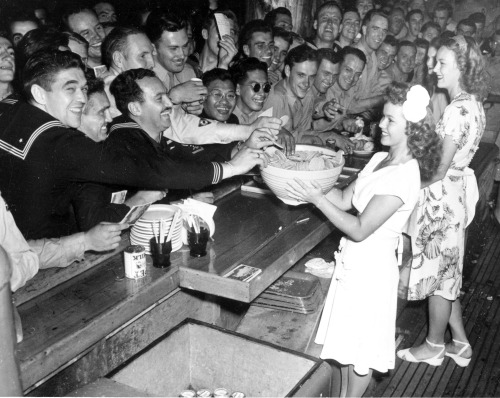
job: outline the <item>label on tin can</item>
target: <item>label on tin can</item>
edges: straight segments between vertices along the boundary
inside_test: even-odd
[[[138,279],[143,278],[146,274],[146,263],[145,248],[140,245],[132,245],[127,247],[124,251],[125,275],[127,278],[134,279]]]

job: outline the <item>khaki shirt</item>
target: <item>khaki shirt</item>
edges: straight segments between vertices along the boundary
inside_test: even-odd
[[[309,90],[303,99],[297,98],[288,85],[288,79],[283,79],[273,86],[265,103],[264,104],[263,111],[273,107],[273,117],[279,118],[285,115],[289,116],[289,120],[283,127],[289,131],[295,136],[304,131],[311,130],[312,126],[312,117],[314,105],[314,98],[312,90]]]
[[[249,125],[253,123],[259,116],[262,112],[263,111],[254,111],[249,114],[248,115],[242,112],[236,104],[235,110],[234,108],[233,114],[238,117],[239,123],[242,124]]]
[[[159,79],[163,82],[169,92],[171,89],[179,84],[184,83],[196,77],[196,75],[192,66],[186,63],[182,71],[178,73],[172,73],[168,71],[155,59],[155,65],[153,69]]]

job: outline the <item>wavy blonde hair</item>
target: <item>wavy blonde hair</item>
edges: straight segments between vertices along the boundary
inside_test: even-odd
[[[461,73],[459,80],[462,89],[468,93],[474,95],[478,101],[483,101],[488,94],[488,83],[487,74],[485,68],[485,61],[480,49],[475,40],[469,37],[459,35],[443,40],[441,44],[454,52],[458,67]]]

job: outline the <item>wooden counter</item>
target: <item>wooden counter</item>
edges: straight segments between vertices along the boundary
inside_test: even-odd
[[[301,257],[324,238],[333,228],[319,212],[315,212],[311,206],[289,207],[273,196],[250,194],[235,191],[216,203],[218,207],[215,217],[216,231],[207,256],[200,259],[191,258],[186,248],[171,255],[172,267],[167,271],[153,268],[148,257],[147,276],[138,281],[125,279],[122,253],[112,253],[82,264],[85,272],[79,273],[77,264],[65,269],[43,271],[22,290],[16,293],[23,326],[24,340],[18,347],[23,387],[26,393],[34,396],[61,395],[105,375],[183,320],[189,317],[234,330],[249,306],[213,295],[231,296],[227,293],[211,287],[201,289],[215,295],[179,289],[181,275],[179,267],[190,276],[183,280],[186,286],[196,282],[195,274],[200,273],[218,275],[238,262],[263,268],[261,277],[251,290],[248,300],[257,295],[285,272]],[[66,279],[60,275],[69,272],[72,278],[55,286],[51,282],[54,277],[60,282]],[[123,235],[121,248],[128,244],[128,235]],[[295,221],[309,217],[309,222],[298,225]],[[345,182],[356,178],[354,174]]]

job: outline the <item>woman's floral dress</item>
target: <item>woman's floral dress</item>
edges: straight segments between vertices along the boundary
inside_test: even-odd
[[[454,300],[458,297],[462,283],[465,229],[473,219],[478,198],[477,182],[473,172],[468,166],[476,151],[485,128],[485,115],[482,104],[472,95],[462,92],[456,96],[448,106],[436,127],[436,131],[443,140],[446,135],[450,135],[458,148],[446,176],[441,180],[420,191],[419,201],[410,221],[410,233],[412,240],[413,261],[410,275],[408,296],[408,300],[420,300],[432,295],[438,295],[449,300]]]

